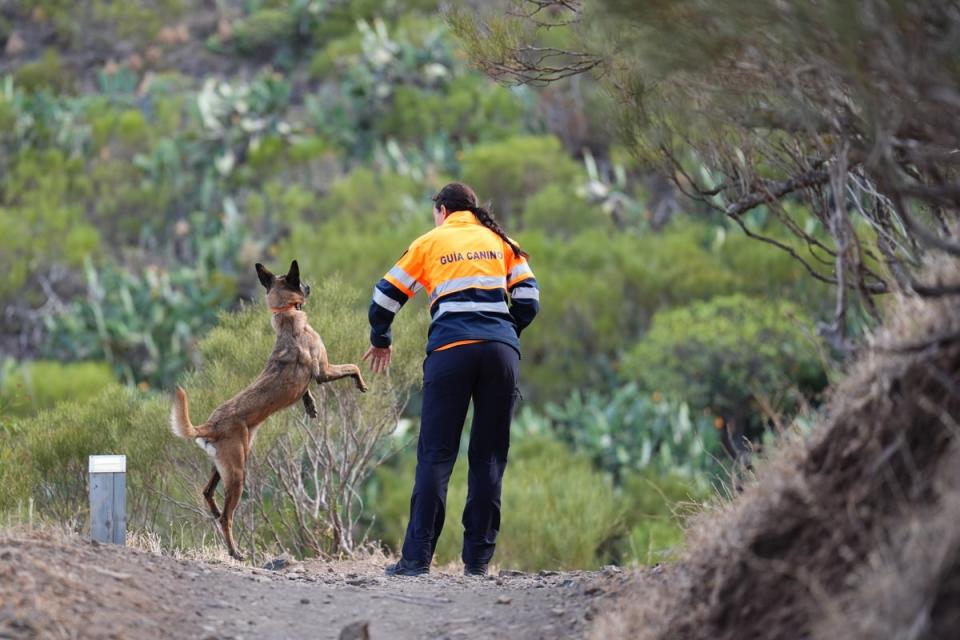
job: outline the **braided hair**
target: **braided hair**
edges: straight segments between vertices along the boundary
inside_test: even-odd
[[[516,257],[530,257],[515,242],[508,237],[506,233],[487,208],[480,206],[475,192],[467,185],[460,183],[449,183],[432,198],[436,207],[445,206],[448,212],[463,211],[469,211],[475,215],[480,223],[492,231],[511,247]]]

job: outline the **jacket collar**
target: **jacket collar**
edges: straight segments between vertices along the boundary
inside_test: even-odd
[[[465,211],[457,211],[449,214],[444,221],[444,224],[452,223],[459,224],[479,224],[478,220],[472,212],[464,210]]]

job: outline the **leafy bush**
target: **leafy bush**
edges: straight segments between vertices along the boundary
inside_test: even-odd
[[[522,217],[524,226],[529,229],[539,229],[550,235],[565,238],[593,229],[605,229],[612,233],[616,232],[611,224],[610,217],[598,207],[592,205],[577,195],[574,184],[557,184],[551,183],[528,199]]]
[[[45,273],[53,266],[77,267],[86,256],[96,251],[100,241],[99,232],[86,218],[84,210],[77,204],[89,191],[89,181],[82,175],[83,163],[54,148],[40,151],[25,151],[16,156],[11,171],[3,177],[0,207],[0,269],[0,297],[12,294],[26,283],[30,275]]]
[[[605,561],[605,548],[623,532],[623,506],[609,482],[593,469],[586,458],[571,454],[561,442],[543,437],[529,437],[513,444],[504,480],[501,529],[494,562],[502,567],[526,570],[569,568],[596,568]],[[397,469],[382,468],[377,474],[378,494],[373,497],[377,528],[374,533],[395,549],[399,549],[409,516],[409,499],[412,488],[415,463],[411,456],[404,456]],[[442,564],[458,560],[462,549],[462,511],[466,496],[466,478],[467,464],[465,458],[458,463],[449,485],[445,525],[436,550],[435,561]]]
[[[483,201],[492,201],[496,214],[515,228],[520,228],[527,199],[550,184],[573,184],[584,175],[580,167],[564,152],[560,141],[552,136],[516,136],[503,141],[478,145],[463,152],[461,160],[464,180],[473,187]]]
[[[281,9],[265,9],[255,12],[236,22],[233,26],[232,43],[237,51],[245,54],[256,55],[268,54],[285,45],[293,35],[295,25],[292,17],[288,11]]]
[[[117,382],[108,364],[100,362],[62,363],[50,361],[36,361],[22,364],[7,373],[0,375],[0,407],[6,406],[13,415],[28,415],[50,408],[63,401],[78,400],[95,396],[106,388],[116,388]]]
[[[759,413],[758,401],[766,402],[774,411],[788,411],[795,407],[797,390],[809,392],[824,388],[826,380],[812,322],[803,309],[790,302],[762,300],[738,294],[718,297],[684,307],[660,312],[654,317],[649,333],[631,349],[623,364],[623,374],[634,377],[644,386],[668,394],[681,394],[696,408],[708,408],[727,419],[742,420]]]
[[[521,133],[525,114],[525,105],[506,88],[479,81],[476,77],[468,75],[454,79],[440,91],[410,86],[399,86],[394,93],[392,108],[376,125],[380,137],[393,137],[404,143],[415,143],[440,135],[452,137],[461,144],[502,140],[508,136]]]
[[[0,442],[0,460],[14,460],[14,467],[0,466],[0,512],[31,496],[35,498],[39,512],[67,524],[76,524],[86,510],[87,496],[87,463],[89,455],[105,453],[124,453],[128,450],[120,445],[122,437],[139,427],[134,420],[137,403],[134,392],[124,388],[111,387],[89,397],[60,403],[32,418],[12,423],[17,436]],[[9,484],[5,480],[13,478],[19,479]]]
[[[53,49],[47,49],[39,60],[21,66],[15,73],[15,82],[29,92],[37,92],[43,90],[59,92],[68,92],[72,90],[72,76],[65,72],[59,53]]]

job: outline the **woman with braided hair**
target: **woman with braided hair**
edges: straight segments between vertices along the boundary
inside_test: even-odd
[[[391,322],[406,300],[423,288],[429,298],[431,318],[424,365],[424,391],[415,483],[412,494],[410,518],[399,562],[386,568],[387,576],[413,576],[427,573],[444,523],[447,486],[458,452],[463,425],[471,398],[474,408],[469,447],[468,495],[463,515],[464,537],[462,556],[466,575],[484,575],[493,555],[500,526],[501,484],[507,461],[511,417],[518,393],[520,335],[539,311],[539,290],[525,254],[479,202],[473,190],[461,183],[448,184],[433,199],[435,228],[414,241],[396,264],[375,287],[370,308],[371,346],[364,356],[375,373],[384,372],[391,361]]]

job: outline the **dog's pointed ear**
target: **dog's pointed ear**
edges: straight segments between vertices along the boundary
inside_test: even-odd
[[[256,271],[261,284],[269,291],[274,282],[275,276],[260,263],[255,263]]]
[[[298,264],[296,260],[293,260],[289,270],[285,277],[285,283],[295,288],[300,286],[300,277]]]

